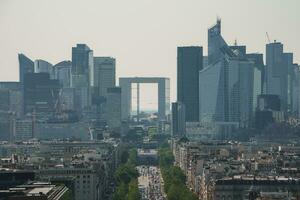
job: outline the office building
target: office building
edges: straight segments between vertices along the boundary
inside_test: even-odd
[[[12,112],[18,117],[20,117],[22,113],[22,96],[21,91],[17,90],[1,89],[0,87],[0,110],[4,111],[8,111]]]
[[[121,88],[119,87],[114,87],[112,88],[108,88],[107,91],[106,111],[106,119],[108,127],[112,129],[116,129],[121,127]]]
[[[185,136],[186,131],[186,127],[185,110],[185,106],[183,103],[179,102],[175,102],[173,103],[172,104],[172,128],[171,132],[173,137],[177,137],[181,138],[181,137]]]
[[[16,82],[11,81],[7,82],[0,82],[0,89],[16,90],[21,90],[21,86],[20,82]]]
[[[49,113],[54,112],[60,88],[59,81],[54,79],[55,80],[50,80],[50,75],[47,73],[29,73],[25,75],[24,84],[24,114],[32,113],[34,111],[37,113],[51,114]]]
[[[50,75],[50,79],[54,79],[55,77],[54,69],[52,64],[44,60],[38,59],[34,61],[34,73],[48,73]]]
[[[0,141],[13,141],[14,123],[15,117],[14,113],[13,113],[9,111],[1,111],[0,109]]]
[[[131,118],[132,108],[132,84],[137,84],[137,93],[138,95],[140,91],[140,89],[139,85],[143,83],[154,83],[158,85],[158,92],[157,90],[158,96],[158,120],[161,121],[165,121],[167,120],[169,115],[170,115],[170,80],[169,78],[157,77],[125,77],[123,78],[119,78],[119,84],[122,90],[122,120],[127,120]],[[137,117],[139,120],[140,101],[140,97],[141,96],[137,95],[136,102],[137,100],[136,106],[137,104]]]
[[[203,67],[203,51],[202,47],[194,46],[188,47],[178,47],[177,50],[177,101],[181,102],[185,105],[186,111],[186,121],[191,122],[199,122],[199,72]]]
[[[35,137],[34,124],[33,119],[31,118],[29,119],[18,119],[15,121],[14,136],[14,141],[27,141]]]
[[[73,88],[62,88],[60,98],[61,105],[61,109],[64,111],[71,110],[76,110],[75,104],[76,106],[76,101],[78,101],[78,99],[76,99],[75,90],[77,89]]]
[[[248,60],[254,63],[254,72],[253,91],[253,109],[254,113],[257,106],[257,99],[259,95],[263,94],[264,82],[264,72],[265,68],[263,58],[263,54],[253,53],[251,54],[247,54],[246,56]]]
[[[34,71],[34,62],[23,54],[18,54],[19,66],[19,79],[21,83],[22,84],[24,80],[24,77],[26,73],[33,73]]]
[[[300,85],[300,79],[299,81],[300,75],[300,69],[298,64],[294,64],[289,66],[289,76],[288,80],[289,80],[288,84],[289,84],[288,88],[289,88],[288,94],[289,104],[289,112],[291,115],[292,116],[297,118],[298,117],[299,109],[299,101],[300,95],[299,91]]]
[[[98,89],[97,95],[99,96],[103,96],[105,97],[107,93],[107,89],[110,88],[115,87],[116,81],[116,63],[115,58],[109,57],[94,57],[94,88],[95,86],[97,90]]]
[[[293,55],[290,53],[284,53],[283,48],[283,44],[279,42],[274,41],[274,43],[270,43],[266,45],[266,72],[265,76],[266,80],[266,94],[271,94],[280,96],[281,105],[281,109],[285,112],[289,111],[290,102],[289,95],[290,91],[289,84],[289,70],[293,64]]]
[[[232,128],[245,127],[249,127],[252,121],[253,113],[253,92],[254,70],[254,63],[245,57],[245,47],[241,46],[229,47],[226,43],[221,34],[221,22],[219,19],[216,25],[208,30],[208,67],[200,71],[199,76],[199,98],[199,109],[200,123],[205,124],[216,123],[223,127],[222,129],[228,130],[224,132],[232,132]]]
[[[94,74],[93,55],[93,51],[85,44],[77,44],[77,46],[76,47],[72,47],[72,79],[71,86],[74,87],[85,87],[94,86]]]
[[[55,65],[54,66],[55,79],[59,80],[59,81],[63,88],[70,88],[71,86],[71,75],[72,65],[71,61],[63,61],[61,62],[60,62]]]
[[[107,88],[111,88],[116,86],[116,62],[115,58],[107,57],[94,57],[94,75],[95,87],[98,88],[99,96],[106,96],[107,90]]]
[[[264,128],[268,125],[275,122],[282,122],[284,119],[284,114],[281,110],[280,96],[276,95],[259,95],[257,99],[257,106],[255,114],[255,126],[258,130],[262,130]]]

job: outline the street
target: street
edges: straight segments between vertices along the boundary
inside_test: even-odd
[[[163,190],[163,182],[160,170],[158,167],[154,166],[138,166],[137,169],[139,173],[138,183],[139,185],[139,190],[141,194],[141,199],[144,200],[165,200],[166,196]]]

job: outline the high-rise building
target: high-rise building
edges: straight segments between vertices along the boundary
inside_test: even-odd
[[[203,67],[203,51],[202,47],[196,46],[191,46],[187,47],[178,47],[177,50],[177,101],[181,102],[185,105],[186,111],[186,121],[191,122],[195,122],[199,121],[199,72]]]
[[[71,83],[72,87],[85,87],[94,86],[94,74],[93,55],[93,51],[85,44],[77,44],[77,46],[76,47],[72,47],[72,81]]]
[[[173,137],[177,137],[181,138],[181,137],[185,136],[186,132],[185,111],[185,106],[183,103],[179,102],[176,102],[172,103],[172,132],[171,132]]]
[[[64,61],[57,63],[54,67],[55,79],[58,79],[63,88],[70,88],[71,86],[71,73],[72,65],[71,61]]]
[[[13,137],[14,125],[15,116],[13,112],[8,111],[4,111],[0,110],[0,141],[13,141]]]
[[[24,80],[24,77],[26,73],[33,73],[34,71],[34,62],[23,54],[18,54],[19,66],[19,79],[21,83],[22,84]]]
[[[107,91],[106,111],[106,119],[108,127],[112,129],[116,129],[121,127],[121,88],[119,87],[114,87],[112,88],[108,88]]]
[[[246,56],[248,60],[254,63],[254,72],[253,91],[253,110],[254,112],[257,106],[257,99],[259,95],[263,94],[264,80],[264,72],[265,68],[263,58],[263,54],[253,53],[251,54],[247,54]]]
[[[116,63],[115,58],[109,57],[94,57],[94,85],[98,90],[98,94],[99,96],[103,96],[105,97],[107,93],[107,89],[110,88],[115,87],[116,81]]]
[[[293,66],[293,55],[288,53],[284,53],[283,50],[283,44],[275,41],[274,43],[270,43],[266,45],[266,72],[265,76],[266,80],[266,94],[268,94],[279,95],[281,103],[281,109],[286,113],[289,109],[289,82],[288,78],[289,74],[289,69],[292,64]]]
[[[24,82],[24,114],[31,113],[34,111],[37,113],[46,113],[48,114],[54,111],[55,107],[57,101],[60,88],[59,81],[55,79],[53,80],[50,79],[50,75],[47,73],[28,73],[25,75]]]
[[[0,110],[5,111],[10,111],[14,113],[17,117],[20,117],[22,113],[22,96],[21,91],[17,90],[13,90],[3,89],[0,88]]]
[[[35,134],[34,133],[34,124],[32,119],[17,119],[15,122],[14,139],[16,141],[26,141],[31,139],[34,138]]]
[[[55,77],[54,69],[52,64],[44,60],[38,59],[34,61],[34,72],[37,73],[47,73],[49,74],[51,79],[54,79]]]
[[[300,86],[300,79],[299,81],[300,75],[300,69],[297,63],[292,65],[289,65],[289,76],[288,81],[289,79],[288,85],[289,91],[288,89],[288,94],[289,110],[290,114],[295,117],[298,117],[299,110],[300,90],[299,92]]]
[[[62,110],[67,111],[72,110],[76,110],[76,101],[78,101],[79,100],[74,97],[76,97],[75,93],[76,89],[74,88],[62,88],[61,95],[60,94],[61,108]]]
[[[199,102],[200,106],[200,122],[204,124],[212,123],[216,123],[221,125],[229,131],[233,127],[247,127],[251,124],[253,113],[253,95],[254,63],[245,57],[245,47],[241,46],[242,47],[237,46],[234,48],[227,45],[221,34],[221,22],[219,19],[216,25],[208,30],[208,66],[199,72],[199,85],[200,97]]]

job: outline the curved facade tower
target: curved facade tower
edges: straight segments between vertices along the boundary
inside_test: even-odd
[[[35,60],[34,65],[34,72],[37,73],[47,73],[49,74],[51,79],[54,79],[55,78],[53,65],[50,63],[44,60],[38,59],[39,60]]]
[[[227,45],[221,34],[221,21],[218,19],[217,23],[208,30],[208,66],[199,72],[199,114],[200,122],[205,123],[211,123],[220,124],[224,127],[248,127],[251,123],[253,111],[253,90],[254,68],[254,63],[246,58],[245,53],[241,52],[237,49],[234,50]]]

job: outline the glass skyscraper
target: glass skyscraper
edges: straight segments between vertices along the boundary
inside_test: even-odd
[[[245,56],[245,47],[239,46],[229,47],[221,35],[221,22],[219,19],[216,25],[212,27],[208,30],[208,66],[199,72],[199,108],[200,122],[205,123],[217,123],[223,126],[248,127],[251,123],[253,112],[253,96],[254,66],[254,62],[248,60]]]
[[[19,66],[19,79],[21,83],[22,84],[24,80],[24,77],[26,73],[33,73],[34,71],[34,62],[23,54],[18,54]]]
[[[77,46],[76,47],[72,47],[72,86],[75,87],[85,87],[94,86],[94,74],[93,55],[93,51],[85,44],[77,44]]]
[[[185,110],[186,112],[185,117],[187,122],[199,122],[199,72],[203,67],[203,51],[202,47],[196,46],[188,46],[186,47],[178,47],[177,50],[177,101],[182,102],[185,106]]]
[[[107,93],[107,89],[115,87],[116,81],[116,63],[115,58],[107,57],[94,57],[94,86],[97,88],[99,97],[100,96],[104,96],[105,97]]]

